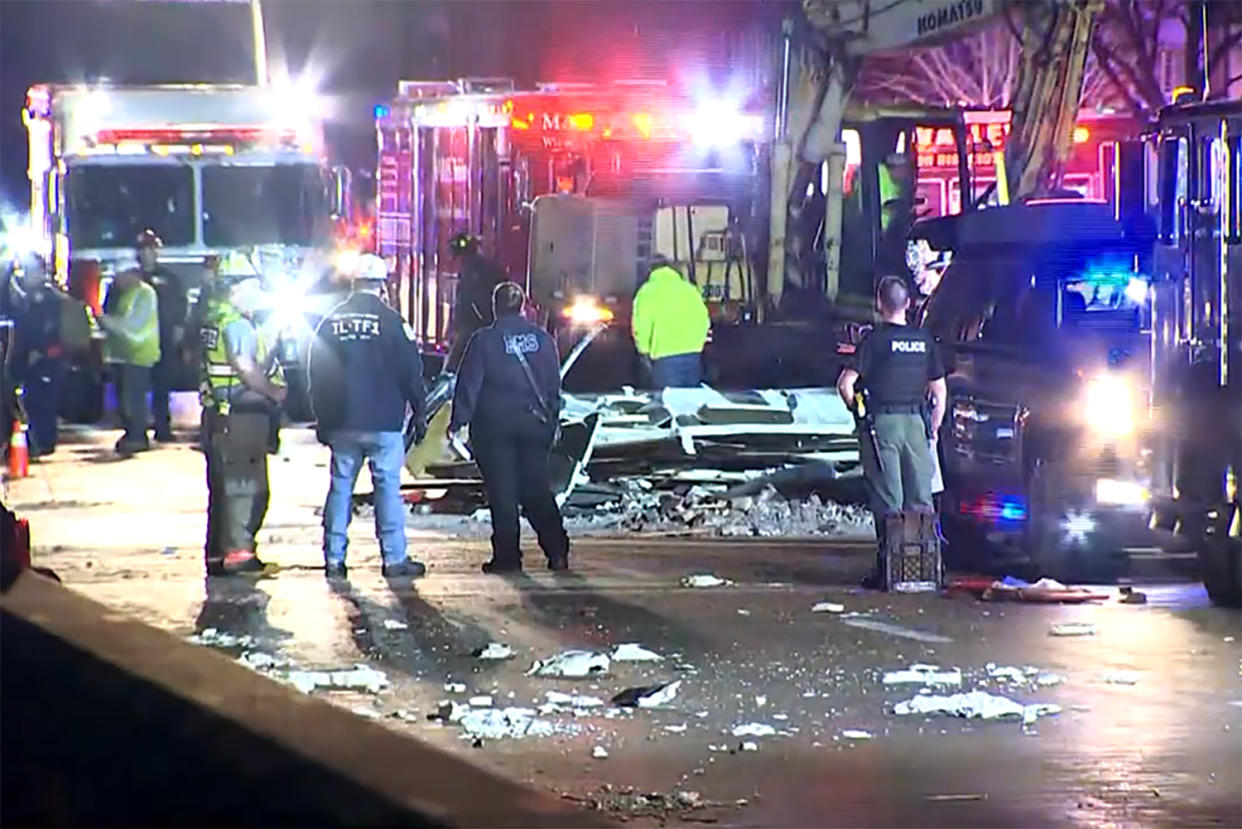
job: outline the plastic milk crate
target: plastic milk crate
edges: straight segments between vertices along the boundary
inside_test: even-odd
[[[887,518],[886,529],[887,586],[890,591],[907,593],[938,591],[943,585],[940,544],[935,513],[916,511],[905,511]]]

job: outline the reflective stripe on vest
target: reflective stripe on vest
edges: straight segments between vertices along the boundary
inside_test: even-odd
[[[201,385],[201,398],[204,406],[214,408],[223,413],[227,410],[233,388],[243,385],[242,381],[229,360],[223,331],[232,323],[247,320],[231,304],[217,301],[209,306],[207,315],[208,321],[202,330],[203,360],[203,377]],[[260,367],[268,364],[268,348],[260,329],[256,328],[256,348],[255,361]],[[273,359],[267,369],[268,378],[274,385],[284,385],[283,372],[279,362]]]

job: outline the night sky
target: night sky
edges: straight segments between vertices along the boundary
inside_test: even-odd
[[[360,0],[263,0],[271,69],[285,64],[295,76],[310,60],[322,75],[324,91],[336,97],[338,119],[328,136],[337,157],[352,166],[370,168],[374,162],[371,114],[374,104],[393,96],[398,78],[438,79],[465,76],[508,76],[526,84],[536,80],[587,81],[613,77],[675,79],[679,74],[708,67],[716,76],[729,71],[730,51],[724,39],[746,28],[774,28],[788,4],[770,0]],[[163,2],[159,0],[0,0],[0,198],[23,205],[26,200],[26,139],[20,116],[26,89],[37,82],[84,82],[107,78],[116,83],[251,82],[253,78],[249,8],[245,2]]]

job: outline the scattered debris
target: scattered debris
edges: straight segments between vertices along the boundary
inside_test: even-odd
[[[716,576],[712,574],[692,574],[682,578],[681,582],[682,586],[694,588],[708,588],[722,586],[732,585],[733,582]]]
[[[751,611],[747,609],[737,609],[737,614],[743,616],[751,616]]]
[[[954,641],[947,637],[931,633],[903,627],[898,625],[862,617],[851,616],[842,618],[842,622],[849,626],[879,632],[923,642],[936,643],[949,643]]]
[[[764,695],[755,695],[755,702],[757,707],[765,707],[767,703],[767,697]]]
[[[846,729],[841,732],[841,737],[851,740],[868,740],[873,739],[873,734],[869,731],[854,729]]]
[[[388,630],[407,630],[409,627],[408,623],[393,619],[383,619],[383,626]]]
[[[636,643],[625,643],[617,646],[611,654],[611,660],[618,662],[635,662],[658,661],[664,660],[662,656]]]
[[[678,724],[664,725],[662,729],[670,733],[675,733],[679,734],[687,731],[688,725],[684,724]]]
[[[510,707],[502,709],[491,708],[470,710],[461,715],[457,721],[468,735],[475,738],[487,739],[520,738],[529,736],[546,737],[559,733],[571,733],[577,729],[571,725],[562,725],[538,718],[535,711],[530,709]]]
[[[950,794],[928,795],[925,799],[935,802],[961,802],[982,801],[987,799],[987,795],[983,793],[971,793],[967,794]]]
[[[244,653],[239,657],[238,661],[246,667],[250,668],[257,671],[264,671],[288,665],[287,661],[263,652],[254,651]]]
[[[758,737],[775,735],[777,732],[775,728],[769,725],[762,723],[749,723],[736,726],[732,729],[732,735],[736,737],[749,736],[753,736]]]
[[[759,747],[757,743],[752,741],[744,741],[739,746],[740,750],[745,751],[758,751]]]
[[[883,678],[883,684],[888,685],[906,684],[931,685],[962,685],[962,675],[960,669],[941,670],[938,666],[925,664],[914,664],[909,669],[887,672]]]
[[[1052,673],[1041,673],[1036,676],[1036,684],[1040,686],[1047,687],[1058,685],[1064,682],[1064,678],[1058,674]]]
[[[750,802],[745,799],[725,803],[706,800],[698,791],[676,791],[669,794],[653,793],[641,793],[629,787],[619,789],[609,784],[603,784],[594,796],[582,797],[563,792],[561,798],[585,805],[588,809],[616,814],[622,821],[645,817],[654,818],[662,822],[678,816],[687,821],[715,822],[715,818],[701,818],[694,814],[702,810],[712,808],[742,808]]]
[[[1147,603],[1147,595],[1140,591],[1136,591],[1130,586],[1122,586],[1120,589],[1119,603],[1124,604],[1141,605]]]
[[[609,757],[609,752],[602,746],[596,745],[592,750],[591,756],[595,759],[605,759]]]
[[[601,707],[605,704],[602,699],[591,696],[570,694],[554,691],[547,691],[545,695],[546,702],[554,706],[564,706],[576,709]]]
[[[582,650],[568,650],[546,660],[537,660],[526,674],[532,676],[564,678],[582,678],[607,675],[610,668],[610,660],[608,655]]]
[[[611,701],[615,705],[623,707],[656,708],[671,702],[676,696],[681,686],[681,679],[669,682],[651,685],[627,688],[614,696]]]
[[[206,628],[200,632],[187,638],[190,642],[202,645],[219,648],[232,648],[236,647],[249,648],[255,646],[255,640],[251,635],[238,635],[220,631],[213,627]]]
[[[1037,704],[1025,705],[1007,698],[981,691],[973,691],[949,696],[921,695],[895,705],[894,713],[898,715],[926,714],[941,714],[969,719],[989,719],[1018,718],[1025,724],[1032,724],[1038,717],[1060,713],[1063,708],[1052,704]]]
[[[466,685],[463,683],[450,683],[443,685],[445,691],[449,693],[458,694],[465,693],[466,689]]]
[[[811,612],[816,613],[826,612],[829,613],[843,613],[846,607],[842,604],[830,602],[819,602],[811,607]]]
[[[1096,634],[1096,625],[1084,622],[1065,622],[1054,624],[1050,630],[1050,635],[1059,637],[1092,636]]]
[[[485,647],[477,649],[471,654],[475,657],[482,660],[503,660],[512,658],[515,654],[512,648],[507,645],[495,642],[491,642]]]
[[[490,708],[493,704],[493,698],[489,695],[480,695],[469,698],[468,703],[471,707],[478,708]]]
[[[1101,678],[1106,684],[1123,685],[1137,685],[1139,678],[1139,672],[1135,671],[1115,671],[1104,674]]]
[[[388,680],[385,673],[358,663],[353,670],[327,671],[311,671],[299,670],[289,671],[284,677],[299,690],[308,694],[318,688],[333,690],[362,690],[372,693],[378,693],[388,686]]]

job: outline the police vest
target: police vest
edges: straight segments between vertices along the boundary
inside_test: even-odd
[[[207,319],[202,330],[203,364],[203,374],[200,386],[200,398],[204,408],[211,408],[221,414],[228,414],[233,394],[244,384],[229,360],[223,331],[232,323],[247,320],[230,303],[212,300],[207,311]],[[277,360],[269,360],[268,346],[260,331],[256,329],[256,348],[255,361],[261,367],[266,366],[268,378],[274,385],[284,385],[283,372]]]
[[[105,356],[108,361],[151,368],[159,361],[160,353],[157,301],[154,289],[145,283],[139,283],[118,296],[111,312],[112,316],[122,318],[130,316],[140,295],[149,294],[148,300],[153,310],[136,339],[114,334],[109,335],[105,344]]]
[[[924,403],[929,373],[932,363],[934,343],[924,332],[916,328],[901,326],[884,326],[874,330],[868,337],[871,342],[865,344],[870,364],[863,379],[868,391],[873,410],[879,412],[889,408],[917,410]]]

